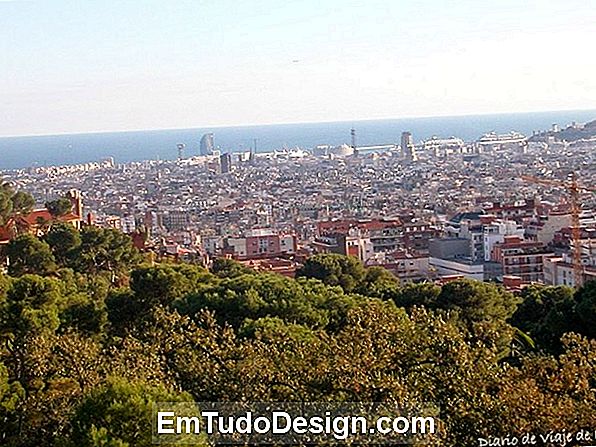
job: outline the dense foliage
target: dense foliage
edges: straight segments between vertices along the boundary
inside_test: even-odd
[[[0,186],[0,225],[6,225],[10,219],[22,213],[26,213],[31,211],[35,203],[33,197],[29,194],[23,191],[16,191],[7,183],[2,183]]]
[[[379,268],[365,269],[356,259],[321,254],[308,261],[295,280],[272,274],[258,274],[230,260],[216,260],[211,271],[189,264],[143,264],[128,237],[114,231],[88,227],[79,232],[68,226],[54,225],[41,240],[23,234],[5,248],[10,260],[8,275],[0,275],[0,444],[8,446],[151,446],[151,404],[160,401],[341,401],[426,402],[438,405],[443,426],[437,445],[477,445],[477,438],[501,434],[596,427],[596,286],[592,283],[577,291],[563,287],[530,287],[517,297],[495,285],[460,280],[441,287],[431,284],[400,285],[392,275]]]

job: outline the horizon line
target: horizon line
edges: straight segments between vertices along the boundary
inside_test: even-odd
[[[87,135],[115,133],[153,132],[168,131],[174,131],[200,129],[223,129],[249,127],[261,127],[291,125],[322,124],[333,124],[340,123],[399,120],[416,119],[425,119],[459,117],[486,116],[537,114],[572,112],[596,112],[596,108],[590,109],[566,109],[531,111],[499,112],[468,113],[454,114],[424,115],[419,115],[396,117],[387,117],[331,120],[313,121],[297,121],[265,123],[238,124],[184,127],[144,128],[139,128],[120,130],[92,130],[86,131],[43,133],[0,135],[0,139],[19,138],[52,137],[56,136],[79,135]]]

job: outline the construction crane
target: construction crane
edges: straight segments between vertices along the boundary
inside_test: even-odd
[[[572,240],[574,246],[572,250],[572,261],[574,277],[574,286],[581,287],[583,280],[583,268],[581,260],[581,240],[580,217],[581,208],[580,193],[585,192],[596,192],[596,188],[592,188],[579,185],[575,171],[570,176],[569,180],[548,179],[525,175],[521,177],[524,181],[532,183],[561,188],[565,190],[569,195],[570,199],[572,223]]]

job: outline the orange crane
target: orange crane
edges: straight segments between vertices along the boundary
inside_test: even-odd
[[[570,197],[572,224],[572,233],[573,247],[572,252],[574,279],[574,286],[581,287],[583,280],[583,267],[581,261],[581,243],[580,214],[581,210],[580,193],[585,192],[596,192],[595,188],[580,186],[577,180],[577,175],[572,173],[567,181],[552,179],[548,179],[531,176],[522,176],[522,180],[532,183],[562,188],[566,190]]]

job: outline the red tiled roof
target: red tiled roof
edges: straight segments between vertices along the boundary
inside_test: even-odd
[[[53,218],[50,212],[46,209],[37,209],[39,210],[34,210],[28,215],[22,217],[25,221],[31,225],[36,225],[41,220],[50,222]],[[80,220],[80,217],[73,213],[69,213],[62,216],[57,217],[57,220],[64,222],[70,222]]]
[[[9,242],[12,237],[12,233],[10,230],[9,224],[5,226],[0,226],[0,244],[7,243]]]
[[[18,219],[22,222],[26,223],[29,227],[34,228],[38,226],[40,221],[43,222],[49,222],[54,219],[47,209],[37,209],[26,215],[18,216]],[[14,235],[11,229],[14,223],[14,219],[11,218],[7,224],[3,226],[0,226],[0,243],[6,243],[11,240]],[[59,221],[68,223],[80,220],[80,217],[73,213],[68,213],[68,214],[55,218]]]
[[[387,228],[392,228],[401,227],[402,225],[401,221],[397,220],[388,221],[376,220],[372,220],[372,221],[360,223],[359,227],[365,228],[369,230],[379,230]]]

